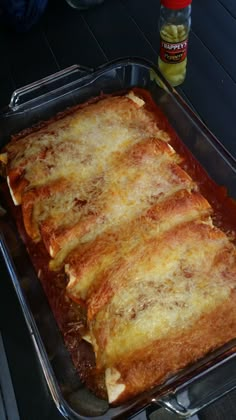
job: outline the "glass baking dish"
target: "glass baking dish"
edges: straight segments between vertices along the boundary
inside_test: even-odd
[[[149,406],[155,407],[163,406],[181,416],[187,418],[227,393],[236,388],[236,339],[170,378],[163,384],[118,407],[109,407],[107,402],[96,397],[82,383],[73,365],[41,285],[36,275],[24,245],[17,232],[13,221],[7,213],[0,218],[0,247],[23,312],[41,366],[53,399],[62,415],[69,419],[101,419],[126,418]],[[46,120],[69,107],[83,102],[102,93],[109,94],[136,87],[144,88],[151,93],[153,99],[167,117],[171,125],[188,148],[216,183],[226,186],[230,196],[236,199],[236,161],[192,111],[175,90],[164,79],[155,66],[141,59],[123,59],[103,66],[95,70],[75,65],[60,72],[15,91],[8,107],[0,112],[0,148],[9,141],[10,136],[41,121]],[[0,204],[4,208],[3,200]]]

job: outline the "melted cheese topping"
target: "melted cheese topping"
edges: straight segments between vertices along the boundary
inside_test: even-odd
[[[112,161],[105,171],[94,178],[82,183],[76,179],[72,184],[70,179],[59,179],[53,183],[30,190],[23,195],[22,208],[24,221],[27,232],[35,241],[41,237],[51,256],[55,258],[50,268],[57,268],[72,249],[81,242],[87,242],[92,240],[99,234],[110,226],[121,225],[127,220],[131,220],[152,204],[158,201],[180,189],[193,187],[193,183],[191,179],[175,162],[178,158],[171,147],[158,139],[146,139],[128,148],[127,152],[116,154],[116,159]]]
[[[107,98],[89,106],[77,110],[60,120],[51,123],[37,132],[28,135],[16,141],[10,142],[6,148],[9,160],[8,173],[11,187],[15,202],[21,204],[21,197],[26,188],[42,185],[58,178],[69,177],[75,177],[82,182],[93,176],[99,170],[103,170],[112,153],[124,149],[131,144],[147,136],[157,137],[169,141],[168,135],[157,127],[154,116],[133,100],[125,96]],[[22,187],[17,186],[23,176],[27,183]]]
[[[105,160],[106,169],[101,170],[97,167],[93,170],[96,172],[94,176],[88,176],[88,173],[84,180],[80,171],[75,173],[73,177],[65,178],[59,178],[55,181],[37,188],[31,189],[24,194],[22,202],[23,217],[27,217],[30,203],[31,207],[30,221],[40,224],[43,222],[53,229],[57,228],[71,226],[81,219],[81,217],[93,214],[101,214],[106,205],[108,194],[111,201],[119,200],[123,193],[124,188],[128,188],[128,183],[134,183],[139,176],[138,172],[149,163],[153,166],[157,160],[157,156],[164,159],[174,154],[173,150],[168,146],[158,140],[150,141],[146,138],[145,141],[133,146],[130,151],[116,153],[115,156],[109,163]],[[46,222],[48,217],[51,223]],[[136,157],[140,153],[140,158]],[[159,145],[160,150],[156,149]]]
[[[56,257],[55,263],[59,262],[65,258],[71,248],[70,244],[77,244],[94,240],[96,236],[110,227],[116,225],[121,225],[127,221],[130,221],[154,203],[182,188],[191,188],[193,183],[186,173],[171,160],[168,154],[157,155],[155,147],[148,148],[147,140],[143,151],[143,144],[138,143],[135,147],[136,152],[141,147],[141,158],[139,157],[137,162],[135,157],[133,162],[130,154],[126,154],[124,159],[104,174],[104,176],[101,189],[93,191],[91,195],[92,199],[87,201],[80,209],[77,208],[73,215],[69,212],[65,213],[63,208],[62,225],[57,220],[57,228],[50,232],[50,228],[52,224],[50,219],[50,227],[47,220],[41,225],[41,234],[46,247],[50,250],[51,256]],[[67,218],[72,217],[73,222],[71,226],[66,224]]]
[[[128,260],[124,260],[107,272],[100,286],[89,301],[88,314],[93,339],[96,343],[98,366],[112,366],[116,361],[145,346],[149,343],[167,336],[177,328],[186,328],[191,325],[204,313],[212,311],[220,302],[227,300],[234,286],[236,269],[236,253],[234,248],[223,233],[205,223],[191,222],[183,226],[179,226],[165,233],[159,238],[155,238],[132,254]],[[226,273],[227,269],[229,274],[226,282]]]
[[[162,362],[163,368],[160,373],[155,349],[158,343],[168,343],[169,337],[176,337],[176,330],[182,332],[188,347],[188,334],[198,322],[201,327],[202,318],[215,322],[214,310],[224,319],[223,308],[234,299],[236,271],[236,250],[224,233],[214,227],[210,216],[211,206],[197,191],[196,185],[188,174],[180,167],[181,159],[168,144],[169,135],[158,127],[155,114],[149,111],[142,100],[131,92],[126,96],[110,97],[73,111],[69,114],[42,127],[37,131],[13,140],[6,146],[6,152],[0,155],[0,161],[7,165],[7,182],[15,204],[22,204],[23,221],[27,234],[35,241],[42,241],[51,257],[50,269],[57,269],[65,265],[65,270],[69,278],[67,292],[74,301],[84,300],[87,306],[88,334],[85,338],[91,341],[96,355],[97,367],[105,372],[109,401],[116,401],[123,395],[133,395],[157,383],[160,378],[183,366],[173,354]],[[202,349],[195,357],[200,357],[212,348],[235,336],[236,317],[233,311],[225,337],[222,331],[222,321],[218,324],[210,345],[205,337]],[[153,369],[144,369],[147,361]],[[186,363],[193,361],[190,354],[186,359]],[[37,272],[42,277],[42,269]]]
[[[166,230],[170,229],[179,224],[209,215],[211,209],[209,203],[198,193],[192,193],[185,190],[180,190],[164,200],[150,207],[147,212],[143,215],[107,231],[102,234],[95,240],[90,242],[86,245],[78,247],[70,254],[66,262],[65,268],[70,280],[67,287],[68,294],[75,300],[86,299],[90,293],[90,287],[94,293],[96,285],[102,277],[104,270],[110,266],[114,266],[119,259],[132,254],[137,247],[141,245],[144,246],[151,238],[156,237]]]

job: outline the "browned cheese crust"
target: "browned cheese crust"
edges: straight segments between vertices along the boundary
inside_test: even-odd
[[[115,402],[120,403],[149,388],[162,383],[175,372],[176,372],[201,358],[212,350],[235,338],[236,324],[236,293],[234,290],[229,300],[225,301],[223,306],[216,307],[213,312],[204,314],[194,323],[194,327],[186,329],[180,329],[179,333],[174,333],[162,340],[158,340],[150,345],[139,350],[123,361],[118,362],[115,367],[121,374],[118,383],[125,383],[126,387],[124,391]]]

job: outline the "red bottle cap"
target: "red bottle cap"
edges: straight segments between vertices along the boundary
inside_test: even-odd
[[[161,4],[165,7],[170,9],[174,9],[175,10],[184,8],[188,6],[192,3],[192,0],[161,0]]]

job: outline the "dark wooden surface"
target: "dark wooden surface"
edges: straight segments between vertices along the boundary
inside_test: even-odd
[[[146,58],[156,63],[159,49],[158,21],[160,4],[158,0],[105,0],[103,5],[84,12],[79,12],[70,8],[64,0],[49,0],[48,6],[39,23],[26,34],[18,34],[3,25],[0,29],[0,108],[8,104],[12,93],[15,89],[76,63],[94,68],[111,60],[126,56],[138,56]],[[236,136],[235,132],[236,104],[236,57],[235,52],[236,30],[236,2],[232,0],[216,0],[209,2],[202,0],[193,0],[192,17],[192,28],[190,36],[187,77],[183,85],[178,90],[212,131],[236,158]],[[41,373],[33,347],[23,319],[19,305],[2,260],[0,260],[0,329],[6,351],[20,415],[22,420],[57,420],[62,419],[52,401]],[[236,391],[232,393],[202,411],[198,416],[203,420],[236,420]]]

